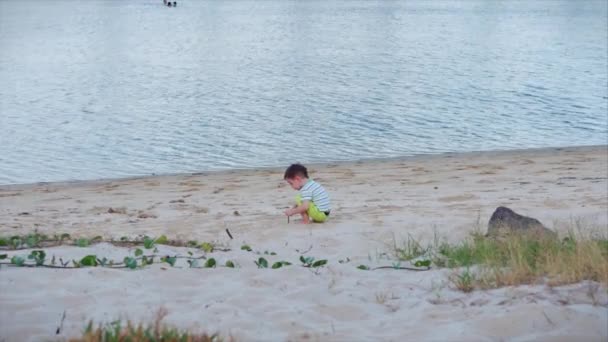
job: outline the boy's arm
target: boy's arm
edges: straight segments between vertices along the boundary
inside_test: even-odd
[[[296,215],[297,214],[301,214],[307,212],[309,205],[309,201],[303,201],[302,204],[294,208],[286,210],[285,213],[288,216]]]

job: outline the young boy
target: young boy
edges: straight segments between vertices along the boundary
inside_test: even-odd
[[[300,164],[293,164],[285,170],[284,178],[294,190],[299,190],[299,194],[295,197],[297,206],[291,209],[286,210],[285,213],[288,217],[299,213],[302,217],[302,223],[307,224],[313,222],[325,222],[331,211],[329,196],[323,187],[313,180],[308,178],[307,168]]]

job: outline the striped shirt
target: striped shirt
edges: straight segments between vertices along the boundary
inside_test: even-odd
[[[302,201],[309,201],[315,204],[315,205],[321,212],[326,212],[331,210],[330,201],[329,197],[325,189],[318,183],[310,179],[300,190]]]

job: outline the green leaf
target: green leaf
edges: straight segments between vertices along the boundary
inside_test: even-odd
[[[308,257],[300,256],[300,261],[305,265],[303,266],[310,267],[312,266],[314,259],[315,261],[314,257]]]
[[[368,266],[364,265],[359,265],[357,268],[361,270],[369,270],[370,268]]]
[[[259,268],[268,268],[268,261],[264,258],[260,257],[257,262],[256,260],[255,263],[258,267]]]
[[[143,255],[143,250],[139,248],[138,247],[135,251],[135,256],[139,256]]]
[[[11,263],[17,266],[23,266],[25,263],[25,259],[23,257],[19,256],[13,256],[11,259]]]
[[[29,247],[33,247],[37,246],[39,240],[37,235],[29,235],[26,240],[26,245]]]
[[[0,260],[6,259],[7,258],[7,254],[0,254]]]
[[[214,268],[216,265],[216,260],[213,258],[209,258],[206,262],[204,267],[207,268]]]
[[[200,247],[204,252],[209,253],[213,252],[214,248],[213,244],[212,244],[208,242],[203,242],[200,246]]]
[[[31,254],[27,257],[30,259],[34,259],[36,263],[37,266],[39,266],[43,265],[46,255],[46,253],[42,250],[35,250],[31,252]]]
[[[0,238],[0,246],[7,246],[8,244],[8,240],[4,238]]]
[[[161,235],[160,237],[156,239],[156,243],[159,244],[167,244],[168,240],[166,236],[165,235]]]
[[[327,260],[319,260],[315,262],[312,265],[313,268],[320,267],[326,264],[327,262]]]
[[[414,263],[415,268],[416,267],[430,267],[431,263],[431,261],[429,260],[419,260]]]
[[[242,247],[241,245],[241,250],[244,250],[250,252],[252,251],[252,248],[251,247],[247,245],[243,245]]]
[[[97,258],[96,255],[87,255],[81,259],[79,263],[84,266],[97,266],[98,264]]]
[[[235,266],[233,262],[229,260],[227,262],[226,260],[225,266],[230,268],[234,268]]]
[[[277,255],[277,253],[273,252],[271,252],[270,255]]]
[[[13,249],[17,249],[22,243],[22,242],[21,238],[17,236],[13,236],[12,238],[11,236],[11,244],[13,248]]]
[[[278,261],[273,264],[271,268],[273,269],[277,269],[283,267],[283,266],[287,266],[291,265],[291,263],[286,261]]]
[[[124,264],[129,268],[131,269],[135,269],[137,266],[137,261],[135,258],[131,257],[125,257],[123,260]]]
[[[154,247],[155,240],[146,236],[144,238],[144,246],[146,249],[150,249]]]
[[[88,239],[84,238],[80,238],[76,240],[76,245],[79,247],[86,247],[90,245],[90,241]]]
[[[161,259],[162,262],[165,262],[171,265],[172,266],[174,266],[177,259],[176,257],[172,257],[166,256]]]
[[[152,256],[148,257],[144,256],[142,258],[142,266],[145,265],[149,265],[153,264],[154,257]]]

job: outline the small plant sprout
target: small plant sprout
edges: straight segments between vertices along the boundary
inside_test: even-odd
[[[80,265],[85,266],[92,266],[90,267],[96,266],[99,264],[96,255],[88,255],[84,257],[79,261],[79,263]]]
[[[456,288],[464,292],[471,292],[474,288],[475,276],[467,266],[466,270],[462,271],[460,274],[456,274],[452,279],[452,281]]]
[[[252,248],[248,245],[242,245],[241,248],[241,250],[246,250],[244,251],[251,252],[252,250]]]
[[[161,261],[167,263],[173,267],[175,264],[177,258],[175,257],[166,256],[162,258],[161,257]]]
[[[431,263],[431,260],[417,260],[414,264],[415,267],[430,267]]]
[[[288,266],[292,264],[291,263],[286,261],[277,261],[279,262],[275,262],[271,267],[272,269],[276,269],[280,268],[284,266]]]
[[[123,260],[125,266],[131,269],[135,269],[137,266],[137,259],[136,259],[132,257],[125,257]]]
[[[154,247],[155,243],[155,239],[145,236],[144,239],[144,248],[147,249],[152,249]]]
[[[317,260],[316,262],[314,257],[308,257],[300,256],[300,260],[302,263],[304,267],[315,268],[321,267],[325,265],[327,262],[327,260]]]
[[[79,247],[88,247],[90,244],[90,240],[85,238],[80,238],[76,240],[76,245]]]
[[[166,236],[165,235],[161,235],[160,237],[156,239],[156,244],[160,244],[163,245],[168,243],[168,240]]]
[[[204,267],[207,268],[215,268],[216,266],[216,260],[213,258],[209,258],[205,263]]]
[[[135,253],[134,253],[136,257],[139,256],[143,255],[143,250],[139,248],[138,247],[135,251]]]
[[[43,265],[45,260],[46,254],[43,250],[33,250],[29,256],[28,254],[28,259],[32,259],[34,260],[36,265],[39,266]]]
[[[231,268],[235,268],[235,264],[230,260],[228,260],[227,262],[226,260],[225,267]]]
[[[359,265],[357,268],[357,269],[364,270],[370,270],[369,266],[363,265]]]
[[[256,261],[253,262],[259,267],[257,268],[268,268],[268,262],[265,258],[261,257]]]
[[[23,257],[19,256],[13,256],[11,259],[11,264],[13,264],[17,266],[23,266],[25,263],[25,259]]]
[[[210,253],[213,252],[214,248],[214,245],[208,242],[204,242],[200,244],[200,248],[206,253]]]

